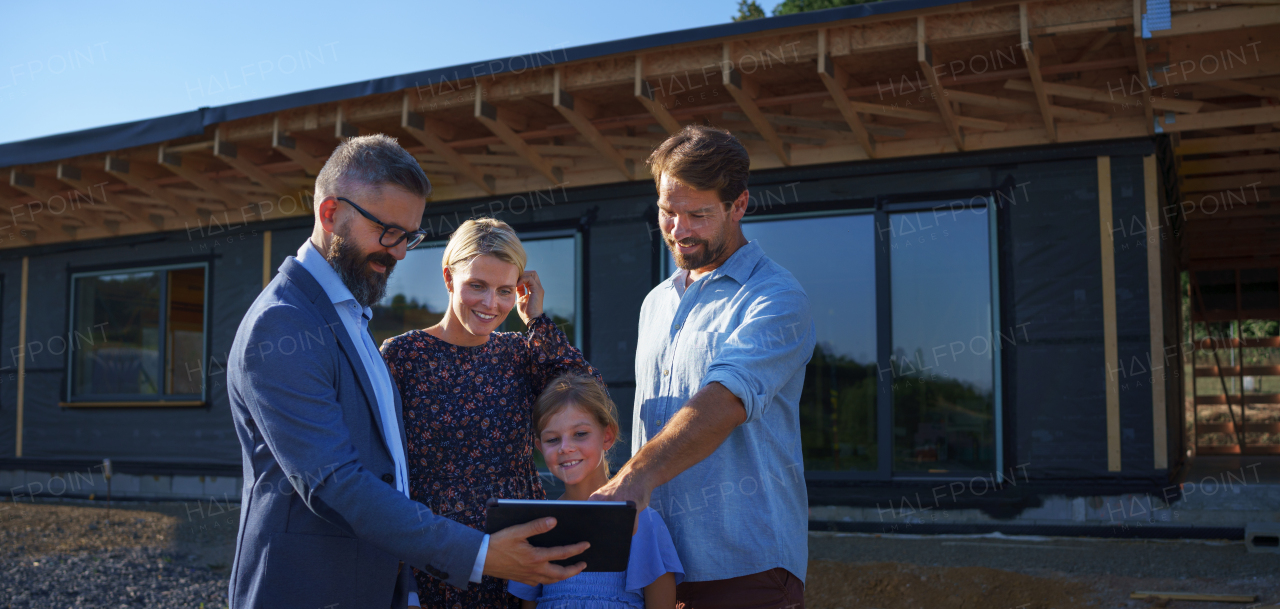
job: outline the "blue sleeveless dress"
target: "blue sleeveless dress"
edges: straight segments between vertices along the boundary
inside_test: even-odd
[[[665,573],[674,573],[677,585],[684,580],[684,572],[669,532],[660,515],[653,509],[647,508],[639,514],[637,531],[632,540],[627,571],[618,572],[584,572],[555,584],[531,586],[513,581],[508,582],[508,592],[521,599],[538,602],[539,609],[645,609],[643,589]]]

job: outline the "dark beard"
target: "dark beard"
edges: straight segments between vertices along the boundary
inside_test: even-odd
[[[343,283],[350,291],[361,307],[372,307],[385,297],[387,281],[397,261],[386,252],[375,252],[363,257],[353,243],[343,237],[339,232],[335,232],[330,246],[325,258],[339,275]],[[386,270],[385,274],[380,274],[369,268],[368,262],[375,262],[385,266]]]
[[[686,270],[693,270],[705,267],[717,260],[726,248],[727,240],[720,240],[714,243],[703,239],[685,240],[687,245],[705,245],[700,252],[688,257],[683,255],[677,250],[675,240],[670,235],[663,233],[663,239],[673,257],[677,267]]]

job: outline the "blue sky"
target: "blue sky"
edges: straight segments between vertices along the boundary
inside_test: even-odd
[[[6,32],[0,43],[0,141],[9,142],[391,75],[579,45],[728,22],[737,9],[734,0],[579,3],[551,0],[540,2],[428,2],[246,2],[190,3],[186,2],[68,3],[7,2],[4,8]]]

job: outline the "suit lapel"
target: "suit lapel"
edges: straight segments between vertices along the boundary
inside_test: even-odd
[[[378,434],[383,440],[384,447],[390,445],[383,431],[383,419],[369,375],[364,366],[359,353],[334,305],[310,272],[292,257],[288,257],[280,268],[280,272],[302,288],[306,295],[317,309],[335,337],[340,350],[355,373],[366,399],[366,404],[375,419]]]

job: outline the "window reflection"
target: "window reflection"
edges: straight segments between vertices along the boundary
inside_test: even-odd
[[[743,231],[748,240],[756,241],[770,258],[793,274],[808,294],[817,338],[814,354],[807,367],[800,404],[801,435],[806,470],[875,470],[877,466],[876,417],[876,342],[874,220],[869,214],[744,222]]]
[[[448,306],[449,294],[444,284],[441,267],[445,243],[422,245],[408,252],[405,258],[398,262],[388,281],[386,296],[375,308],[370,328],[376,344],[381,345],[382,341],[409,331],[429,327],[439,322]],[[577,334],[577,258],[575,236],[522,240],[527,256],[526,270],[536,270],[545,292],[543,310],[575,344],[580,344]],[[514,307],[499,330],[524,332],[526,328]]]
[[[889,239],[892,318],[893,465],[895,472],[943,472],[959,470],[990,470],[995,468],[994,407],[994,347],[992,339],[991,270],[988,213],[984,207],[937,214],[931,211],[889,214],[890,228],[882,237]]]
[[[207,269],[204,265],[164,269],[128,269],[95,274],[73,275],[72,329],[67,337],[71,368],[69,394],[72,401],[158,399],[163,396],[199,397],[203,392]]]
[[[73,353],[73,396],[101,395],[153,395],[159,393],[161,383],[159,353],[161,285],[161,271],[148,271],[84,277],[76,279],[76,318],[78,329],[101,329],[103,340],[80,345]]]

